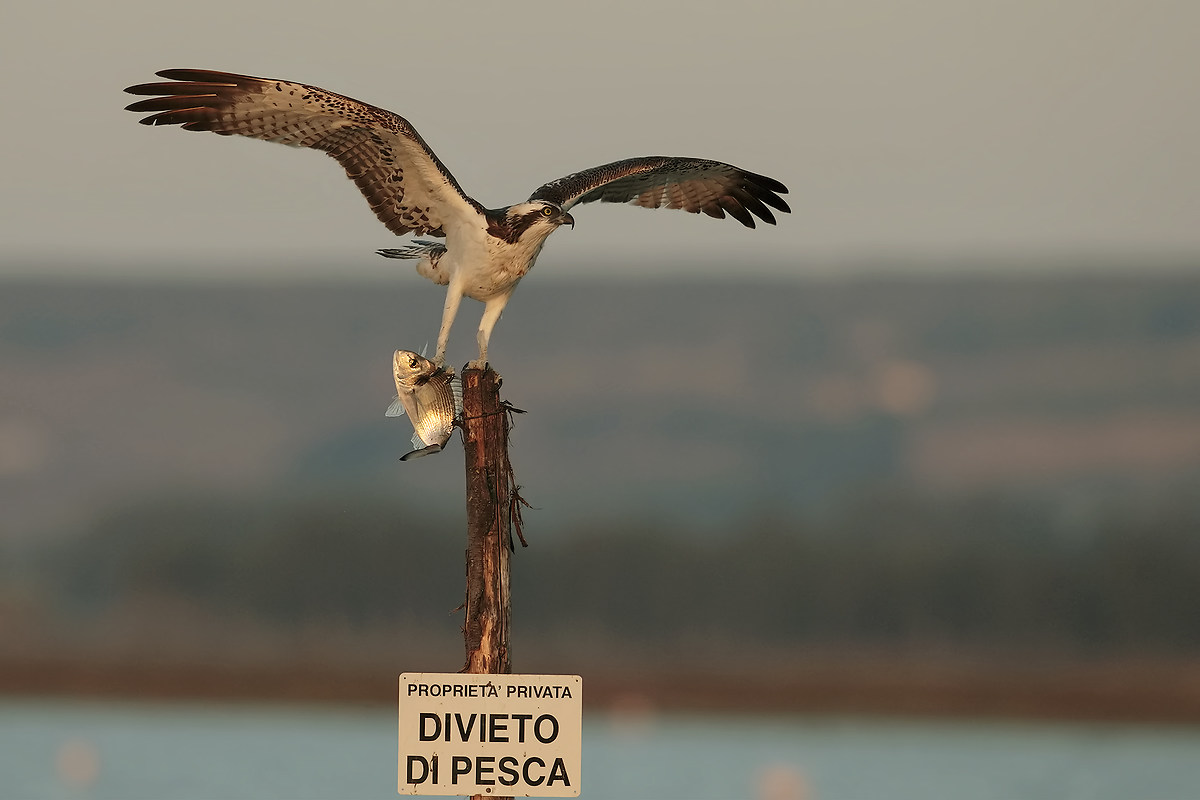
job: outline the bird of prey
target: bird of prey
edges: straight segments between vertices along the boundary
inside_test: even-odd
[[[525,202],[489,210],[467,194],[408,121],[392,112],[311,85],[207,70],[173,69],[155,73],[167,81],[130,86],[125,92],[151,97],[126,106],[130,112],[154,112],[139,121],[148,125],[180,125],[185,129],[244,136],[324,151],[339,162],[364,195],[376,216],[392,233],[434,236],[445,242],[419,240],[404,248],[379,250],[382,256],[415,259],[417,273],[448,287],[434,361],[443,365],[450,329],[463,296],[485,303],[477,337],[480,357],[468,366],[482,369],[487,363],[489,336],[518,282],[532,267],[547,237],[563,224],[575,225],[570,210],[577,204],[597,201],[634,204],[645,208],[667,207],[724,219],[727,214],[751,229],[756,217],[774,225],[772,210],[790,211],[780,195],[788,192],[781,182],[722,162],[696,158],[655,156],[628,159],[580,171],[540,186]]]

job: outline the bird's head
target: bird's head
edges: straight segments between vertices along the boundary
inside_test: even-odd
[[[520,244],[527,248],[532,248],[530,258],[536,257],[537,252],[549,235],[564,223],[573,226],[574,220],[559,204],[543,200],[531,200],[501,209],[486,212],[488,230],[490,234],[511,244]]]
[[[506,214],[510,225],[519,229],[529,229],[542,228],[549,232],[564,224],[569,224],[573,229],[574,221],[572,216],[555,203],[543,200],[533,200],[515,205],[508,208]]]

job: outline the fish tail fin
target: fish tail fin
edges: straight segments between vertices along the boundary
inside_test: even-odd
[[[400,461],[406,461],[441,452],[442,448],[440,445],[435,444],[427,446],[421,446],[401,457]]]

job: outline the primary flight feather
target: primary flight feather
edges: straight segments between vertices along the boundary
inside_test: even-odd
[[[477,338],[480,358],[469,366],[485,366],[490,335],[516,285],[533,265],[547,237],[562,224],[574,225],[569,209],[578,204],[598,201],[634,204],[645,208],[673,208],[723,219],[727,214],[748,227],[755,228],[755,217],[774,225],[772,209],[787,213],[786,186],[775,180],[722,162],[692,158],[653,156],[629,159],[580,171],[541,186],[524,203],[488,210],[466,193],[408,121],[389,111],[311,85],[206,70],[173,69],[156,73],[168,81],[134,85],[124,91],[150,97],[126,106],[131,111],[152,113],[139,121],[148,125],[180,125],[185,129],[244,136],[324,151],[340,163],[382,223],[396,235],[414,234],[443,238],[443,242],[418,241],[406,248],[379,250],[383,256],[415,259],[418,273],[448,288],[434,362],[444,364],[448,336],[462,296],[485,303]]]

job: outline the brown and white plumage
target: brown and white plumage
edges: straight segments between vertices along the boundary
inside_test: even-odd
[[[627,202],[647,208],[675,208],[720,218],[728,214],[749,228],[755,227],[754,217],[775,224],[771,210],[790,211],[780,195],[788,191],[780,182],[721,162],[680,157],[647,157],[630,159],[578,172],[543,185],[525,202],[498,209],[486,209],[466,193],[408,121],[391,112],[311,85],[204,70],[176,69],[156,73],[168,81],[129,86],[127,93],[150,96],[127,107],[131,112],[152,112],[140,122],[150,125],[180,124],[184,129],[250,137],[324,151],[339,162],[364,195],[375,214],[392,233],[445,237],[445,244],[424,242],[405,248],[379,251],[385,256],[417,259],[417,272],[448,288],[434,362],[443,364],[449,332],[463,295],[486,303],[478,334],[479,365],[486,363],[489,335],[518,282],[532,267],[546,238],[562,224],[575,224],[568,210],[576,204],[594,202]]]
[[[139,120],[146,125],[179,124],[187,130],[210,131],[223,135],[240,135],[293,146],[321,150],[337,160],[360,189],[378,218],[398,236],[409,233],[443,235],[443,228],[451,218],[469,219],[483,210],[469,198],[406,119],[387,111],[313,86],[205,70],[175,69],[156,73],[171,81],[127,87],[130,94],[154,96],[126,106],[132,112],[158,112]]]
[[[624,160],[581,171],[543,185],[529,198],[555,202],[566,210],[579,203],[595,202],[628,203],[647,208],[665,207],[722,218],[727,213],[749,228],[755,228],[754,215],[771,225],[776,223],[768,205],[784,213],[790,210],[779,195],[788,191],[779,181],[720,162],[701,159],[658,156],[649,156]]]

